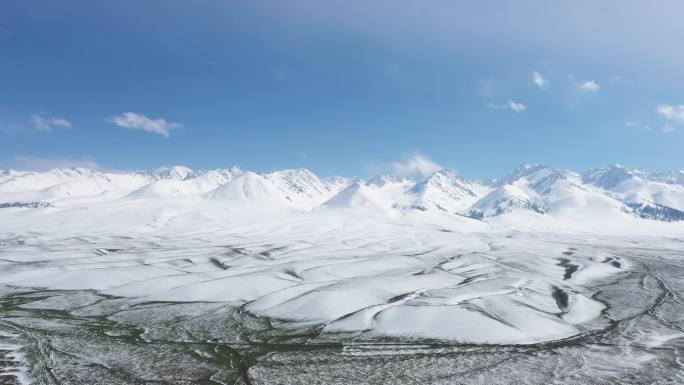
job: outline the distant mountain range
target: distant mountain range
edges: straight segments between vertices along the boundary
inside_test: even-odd
[[[412,212],[441,215],[458,215],[482,220],[521,211],[541,216],[612,215],[627,215],[652,220],[673,222],[684,220],[684,171],[654,173],[614,164],[580,173],[536,164],[527,164],[518,167],[502,178],[481,182],[466,180],[452,170],[444,169],[423,178],[380,176],[367,180],[337,177],[321,178],[306,169],[285,170],[261,174],[237,168],[200,171],[181,166],[148,171],[124,172],[107,172],[84,168],[55,169],[44,172],[5,170],[0,172],[0,209],[51,209],[79,204],[127,200],[168,200],[199,199],[243,207],[254,207],[310,211],[335,209],[352,210],[396,217]]]

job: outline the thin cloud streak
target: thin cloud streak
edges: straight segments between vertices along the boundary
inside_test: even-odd
[[[31,118],[33,127],[36,131],[51,132],[54,127],[72,128],[72,124],[68,120],[61,118],[48,117],[41,114],[34,114]]]
[[[166,119],[162,118],[152,119],[142,114],[133,112],[125,112],[117,116],[111,117],[107,120],[120,127],[124,128],[140,130],[160,135],[164,137],[169,137],[172,130],[183,127],[181,123],[167,121]]]

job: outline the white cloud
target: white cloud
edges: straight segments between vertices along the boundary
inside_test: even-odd
[[[18,168],[35,171],[43,171],[58,168],[70,168],[75,167],[95,169],[100,169],[100,167],[92,157],[84,157],[78,158],[57,156],[45,157],[40,157],[24,155],[14,157],[15,164],[19,167]]]
[[[517,113],[527,110],[527,106],[523,104],[509,99],[505,104],[495,104],[487,102],[485,105],[488,108],[499,110],[504,109],[509,109]]]
[[[539,72],[535,71],[532,74],[534,84],[538,86],[540,89],[544,89],[548,88],[549,84],[550,84],[549,81],[544,78]]]
[[[684,125],[684,104],[676,105],[669,105],[666,104],[662,105],[658,105],[657,110],[658,113],[667,119],[683,125]]]
[[[57,126],[58,127],[71,128],[72,124],[68,120],[61,118],[48,117],[41,114],[35,114],[31,117],[33,128],[38,131],[48,132],[52,132],[53,127]]]
[[[636,122],[632,121],[626,121],[625,124],[626,127],[637,127],[640,125]]]
[[[588,80],[590,81],[586,81],[579,86],[579,87],[582,91],[591,92],[595,92],[599,90],[600,88],[599,84],[597,83],[593,80]]]
[[[662,127],[662,132],[667,134],[675,131],[675,129],[672,125],[668,124]]]
[[[161,135],[165,137],[168,137],[173,129],[184,127],[182,124],[175,122],[169,122],[163,118],[151,119],[142,114],[131,112],[125,112],[119,115],[108,119],[110,122],[120,127],[141,130]]]
[[[395,162],[390,165],[393,174],[398,176],[413,177],[424,177],[444,168],[443,167],[426,157],[421,155],[415,155],[405,162]]]
[[[508,100],[507,104],[510,109],[516,112],[521,112],[526,110],[528,108],[524,104],[512,101],[513,100]]]

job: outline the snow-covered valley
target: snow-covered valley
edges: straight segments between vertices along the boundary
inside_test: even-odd
[[[581,173],[525,164],[500,179],[484,182],[469,181],[446,169],[418,179],[386,175],[368,180],[345,178],[321,178],[304,169],[258,174],[237,168],[199,172],[183,167],[121,174],[85,169],[58,169],[45,172],[0,171],[0,332],[0,359],[11,363],[0,374],[13,383],[126,383],[276,383],[287,374],[288,383],[644,383],[680,383],[684,378],[680,353],[684,339],[681,298],[684,281],[684,180],[682,172],[654,173],[613,165]],[[521,377],[509,378],[502,374],[514,365]]]

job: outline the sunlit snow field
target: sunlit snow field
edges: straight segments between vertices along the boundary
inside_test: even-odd
[[[667,223],[629,217],[576,218],[515,211],[485,221],[439,211],[410,210],[394,215],[364,207],[325,206],[306,209],[217,201],[190,194],[170,199],[80,197],[39,208],[7,207],[0,212],[0,384],[135,384],[347,384],[351,383],[538,384],[674,384],[683,383],[684,311],[681,300],[684,284],[684,241],[681,222]]]

